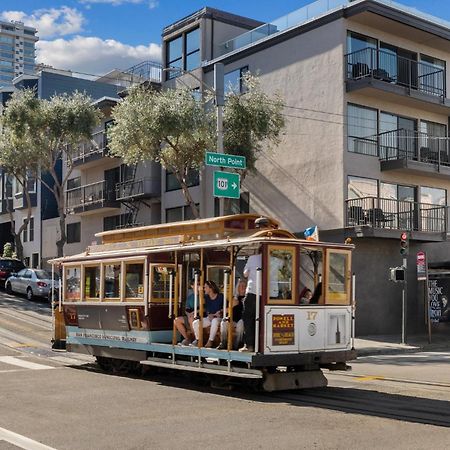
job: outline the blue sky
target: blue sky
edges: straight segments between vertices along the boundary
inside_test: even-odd
[[[309,0],[119,0],[0,0],[0,17],[4,19],[17,19],[36,26],[39,30],[40,41],[38,51],[38,59],[56,67],[77,70],[90,73],[103,73],[114,67],[126,68],[141,60],[158,58],[161,31],[163,27],[205,6],[209,6],[264,21],[269,21],[295,10],[312,1]],[[400,0],[404,5],[411,6],[450,21],[450,0]]]

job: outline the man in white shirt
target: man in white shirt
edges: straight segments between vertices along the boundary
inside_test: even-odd
[[[249,257],[245,266],[243,274],[247,279],[246,295],[243,301],[244,308],[243,310],[244,332],[244,346],[238,351],[254,351],[255,339],[256,302],[256,283],[257,269],[262,267],[262,254],[258,253]]]

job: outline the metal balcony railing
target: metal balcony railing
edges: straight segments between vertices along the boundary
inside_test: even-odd
[[[390,52],[368,47],[345,55],[347,78],[349,80],[358,80],[364,78],[372,78],[394,84],[400,85],[423,93],[440,97],[442,100],[446,97],[445,84],[446,72],[444,68],[429,63],[417,61],[402,57]]]
[[[93,155],[100,154],[104,153],[107,147],[107,136],[105,131],[100,131],[93,134],[91,140],[79,144],[75,151],[74,150],[72,158],[74,164],[82,162]]]
[[[131,180],[116,184],[116,200],[125,200],[136,199],[145,197],[158,196],[161,188],[159,179],[146,177],[136,180]]]
[[[433,164],[439,167],[442,166],[450,167],[450,138],[442,136],[434,136],[430,134],[413,130],[402,129],[398,129],[362,138],[351,138],[350,146],[352,151],[362,154],[379,157],[381,161],[405,160]]]
[[[106,181],[100,181],[100,182],[89,184],[66,191],[67,199],[66,205],[68,209],[73,209],[79,207],[83,207],[93,205],[107,201],[115,201],[114,193],[106,189]]]
[[[384,229],[408,231],[416,231],[432,233],[443,233],[447,232],[447,206],[421,203],[374,197],[365,197],[361,198],[346,200],[346,227],[366,225],[379,229]]]
[[[382,161],[404,159],[446,166],[450,166],[449,137],[432,136],[426,133],[410,130],[400,129],[398,130],[378,134],[379,156]]]

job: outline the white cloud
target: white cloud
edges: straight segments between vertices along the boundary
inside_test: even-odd
[[[34,27],[38,30],[38,36],[44,38],[74,34],[82,31],[83,26],[85,19],[81,12],[76,9],[63,6],[60,8],[40,9],[35,11],[29,15],[22,11],[5,11],[0,14],[0,19],[8,21],[15,20],[23,22],[27,25]]]
[[[80,1],[80,3],[88,5],[91,4],[109,4],[114,6],[118,6],[124,4],[147,4],[149,8],[149,9],[153,9],[159,6],[159,1],[157,0],[78,0]]]
[[[42,40],[37,43],[37,62],[41,62],[60,69],[66,69],[91,74],[103,74],[115,68],[126,69],[136,64],[146,60],[160,61],[161,57],[161,48],[158,44],[152,43],[148,45],[143,45],[131,46],[112,39],[103,40],[97,37],[90,37],[76,36],[70,39],[65,39],[61,38],[50,41]]]

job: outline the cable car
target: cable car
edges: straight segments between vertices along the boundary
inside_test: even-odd
[[[353,345],[353,313],[351,263],[352,245],[319,242],[300,239],[290,232],[281,228],[276,220],[252,214],[234,215],[103,232],[96,235],[102,243],[88,247],[84,253],[53,260],[51,264],[62,265],[62,285],[57,307],[64,319],[67,351],[93,355],[104,370],[136,369],[148,366],[209,375],[222,381],[245,380],[267,391],[325,386],[327,381],[321,369],[346,369],[346,363],[356,357]],[[254,316],[244,316],[244,337],[255,344],[252,349],[236,341],[238,324],[233,318],[237,284],[245,280],[246,265],[249,258],[256,255],[260,265],[252,282],[255,304]],[[222,333],[226,331],[226,342],[208,340],[211,329],[205,326],[208,312],[207,282],[217,287],[223,304],[218,316]],[[176,327],[175,318],[184,317],[188,296],[194,297],[193,317],[197,322],[198,335],[194,345],[181,345],[183,338]],[[312,292],[312,298],[305,300],[307,290]],[[186,333],[190,326],[186,320]]]

